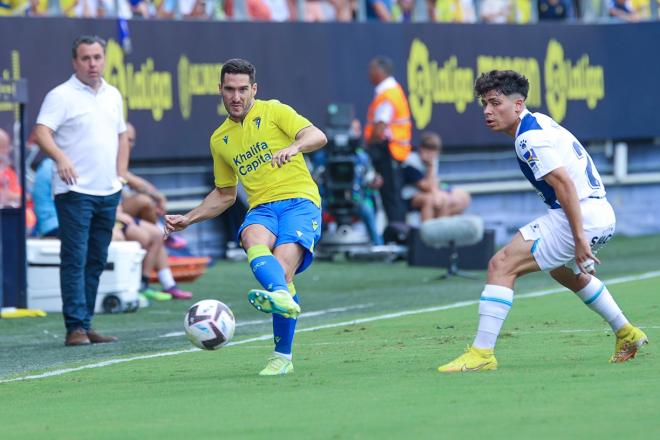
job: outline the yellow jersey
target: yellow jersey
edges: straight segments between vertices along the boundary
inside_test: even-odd
[[[256,100],[242,122],[235,122],[228,117],[211,136],[210,145],[214,166],[215,185],[220,188],[235,186],[239,179],[246,190],[250,209],[264,203],[295,198],[307,198],[320,208],[320,197],[317,185],[313,180],[301,152],[292,157],[290,162],[285,164],[280,168],[271,166],[271,161],[274,154],[291,145],[300,130],[312,125],[310,121],[300,115],[292,108],[276,100]]]

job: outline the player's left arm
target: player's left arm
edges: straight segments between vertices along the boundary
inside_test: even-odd
[[[302,129],[296,134],[294,142],[290,146],[279,151],[273,155],[272,162],[272,166],[282,167],[286,163],[290,162],[293,157],[299,153],[309,153],[318,150],[327,144],[327,137],[321,130],[314,126],[310,125]]]
[[[119,145],[117,156],[117,176],[127,180],[128,165],[130,152],[130,147],[128,139],[128,132],[123,130],[118,136],[118,147]]]
[[[125,182],[127,177],[128,168],[130,153],[130,145],[126,122],[122,116],[120,116],[117,121],[118,145],[116,168],[117,176],[121,180]],[[123,101],[119,92],[115,89],[117,96],[116,104],[117,106],[117,115],[123,115]]]
[[[600,262],[593,254],[589,243],[584,233],[581,209],[576,189],[573,181],[564,167],[560,167],[551,171],[542,178],[553,188],[560,204],[565,213],[570,225],[575,244],[575,259],[578,266],[583,273],[587,273],[582,264],[590,258],[599,264]]]

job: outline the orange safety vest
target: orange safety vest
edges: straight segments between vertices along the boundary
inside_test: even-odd
[[[394,109],[394,113],[392,121],[387,125],[389,136],[389,151],[392,157],[398,161],[402,162],[407,158],[412,149],[411,145],[412,127],[409,105],[404,91],[401,86],[397,82],[396,87],[387,89],[376,96],[368,108],[367,121],[364,132],[367,143],[371,138],[374,126],[374,114],[379,105],[385,101],[390,102]]]

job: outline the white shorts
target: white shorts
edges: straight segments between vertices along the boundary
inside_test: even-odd
[[[562,266],[570,267],[577,275],[580,271],[575,262],[575,249],[574,240],[568,220],[562,209],[550,209],[547,214],[538,218],[519,229],[524,239],[534,241],[531,252],[542,271],[549,271]],[[580,203],[585,234],[594,254],[614,236],[616,220],[613,209],[606,199],[586,199]]]

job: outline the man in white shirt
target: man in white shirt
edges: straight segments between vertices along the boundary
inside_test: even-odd
[[[603,282],[595,277],[595,264],[600,262],[595,256],[597,250],[612,238],[615,228],[614,210],[607,200],[604,186],[589,154],[572,134],[549,117],[540,113],[530,113],[524,104],[530,86],[527,78],[511,70],[494,70],[480,75],[475,84],[475,94],[481,99],[486,124],[493,131],[506,133],[514,138],[519,167],[524,175],[536,189],[543,202],[548,205],[548,213],[523,226],[507,245],[494,256],[489,263],[487,281],[480,298],[478,331],[473,343],[463,355],[437,369],[443,373],[492,370],[497,368],[494,347],[502,326],[512,305],[514,284],[517,278],[528,273],[546,271],[558,282],[575,293],[590,309],[600,315],[609,324],[616,337],[615,350],[609,362],[624,362],[634,357],[638,349],[649,341],[643,331],[629,323]]]
[[[105,41],[98,36],[80,36],[73,43],[73,74],[70,79],[49,92],[42,105],[34,132],[36,141],[42,150],[55,161],[56,171],[53,175],[53,189],[59,222],[59,237],[61,241],[60,283],[66,332],[65,345],[72,346],[116,341],[115,337],[103,336],[92,329],[91,322],[94,312],[99,279],[105,266],[122,185],[127,169],[129,149],[123,112],[122,98],[118,90],[104,81],[102,75],[105,64]]]

